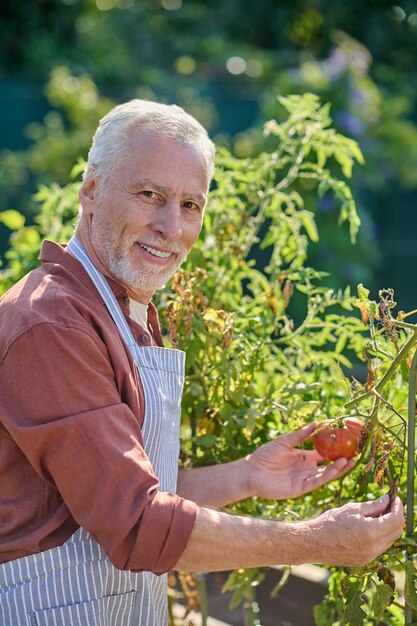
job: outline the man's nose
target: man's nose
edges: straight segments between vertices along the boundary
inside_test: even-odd
[[[182,218],[180,205],[174,201],[168,201],[157,211],[157,216],[153,223],[153,229],[169,241],[177,241],[182,235]]]

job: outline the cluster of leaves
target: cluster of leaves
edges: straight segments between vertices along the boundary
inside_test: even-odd
[[[237,158],[225,149],[219,150],[215,182],[210,197],[201,237],[181,270],[165,290],[158,294],[156,302],[171,345],[187,351],[186,381],[182,417],[182,464],[189,467],[224,462],[240,457],[277,434],[294,429],[313,419],[340,418],[346,411],[363,417],[367,427],[360,460],[354,470],[340,483],[328,485],[305,497],[283,503],[250,499],[235,505],[232,510],[286,520],[315,516],[323,510],[352,499],[365,500],[387,487],[405,489],[403,474],[405,424],[401,414],[406,399],[407,363],[402,357],[400,345],[411,331],[404,320],[395,335],[391,321],[392,299],[383,293],[384,308],[371,302],[363,287],[356,299],[348,288],[336,290],[323,285],[326,275],[309,266],[309,250],[319,239],[314,212],[304,204],[303,190],[306,182],[319,198],[330,193],[339,207],[340,224],[347,222],[352,240],[357,235],[359,220],[348,182],[355,161],[363,162],[357,143],[334,131],[328,109],[311,93],[279,99],[287,114],[283,122],[270,121],[265,127],[271,148],[255,157]],[[317,624],[371,624],[369,615],[394,625],[398,591],[393,591],[394,569],[399,566],[404,543],[361,572],[334,571],[326,601],[316,612]],[[34,225],[22,227],[22,216],[13,212],[0,212],[0,219],[16,230],[12,235],[5,268],[0,272],[0,292],[5,290],[36,264],[41,238],[68,240],[78,208],[77,195],[78,182],[64,186],[41,187],[35,200],[41,205]],[[264,578],[265,569],[234,572],[225,587],[234,590],[234,603],[253,596],[253,588]],[[351,383],[345,372],[353,365],[369,374],[365,384]],[[371,323],[372,335],[370,344],[364,322]],[[409,566],[408,581],[413,580],[414,572]],[[413,550],[413,538],[408,538],[408,549]],[[383,377],[383,389],[374,384]],[[353,309],[359,305],[363,320]],[[375,330],[380,323],[386,333]]]
[[[270,122],[265,130],[276,137],[276,149],[253,158],[237,159],[223,149],[218,155],[216,185],[210,195],[209,207],[200,241],[189,255],[187,263],[171,285],[172,298],[163,293],[160,310],[164,312],[172,344],[186,350],[189,373],[184,401],[184,425],[189,424],[193,436],[186,438],[186,449],[195,451],[193,462],[209,463],[224,460],[225,455],[241,454],[290,421],[294,425],[312,417],[333,414],[342,406],[347,391],[340,365],[350,366],[345,347],[353,354],[360,352],[362,323],[354,316],[341,316],[340,309],[352,310],[350,291],[335,291],[320,284],[323,274],[306,265],[308,242],[318,240],[313,213],[305,209],[299,189],[300,180],[308,179],[322,195],[330,190],[340,199],[340,221],[348,220],[353,237],[358,227],[358,218],[350,191],[345,181],[332,175],[327,166],[328,160],[337,159],[348,176],[354,160],[362,158],[356,144],[331,130],[327,106],[322,107],[313,95],[280,100],[288,112],[288,119],[281,124]],[[257,268],[255,258],[258,249],[269,258],[266,267]],[[327,384],[330,370],[333,384]]]
[[[357,483],[351,491],[352,497],[358,498],[365,488],[372,493],[374,484],[381,490],[387,489],[391,497],[399,493],[407,503],[407,535],[400,539],[382,556],[366,567],[348,570],[332,568],[333,572],[329,580],[328,594],[323,603],[314,609],[317,626],[333,625],[370,626],[374,624],[386,624],[392,626],[415,623],[417,612],[417,603],[415,554],[417,550],[414,526],[414,502],[416,462],[414,456],[414,446],[406,443],[407,428],[414,434],[415,424],[415,371],[413,363],[416,359],[417,326],[404,320],[417,311],[393,313],[396,306],[393,289],[382,289],[379,293],[379,301],[371,300],[369,291],[359,284],[355,306],[359,307],[363,322],[369,327],[370,338],[364,349],[363,356],[367,363],[367,379],[362,385],[354,381],[351,387],[351,399],[346,404],[347,409],[355,409],[365,424],[359,446],[360,456],[356,469]],[[404,601],[408,612],[404,623]]]
[[[337,229],[338,205],[330,195],[324,197],[318,205],[316,219],[320,234],[320,245],[315,248],[311,260],[314,266],[320,268],[332,267],[331,285],[366,283],[376,289],[384,281],[395,282],[400,299],[411,307],[413,300],[405,275],[399,270],[403,259],[403,246],[401,242],[401,227],[393,228],[392,213],[398,205],[402,207],[404,225],[408,220],[408,199],[404,193],[404,189],[416,186],[417,132],[413,111],[413,97],[408,97],[408,87],[399,85],[391,68],[379,66],[372,51],[340,29],[330,34],[328,52],[323,56],[304,55],[290,68],[283,68],[277,71],[261,98],[261,107],[264,118],[281,117],[281,111],[273,94],[315,92],[323,101],[331,103],[334,127],[340,132],[358,140],[368,166],[356,172],[351,183],[352,191],[358,203],[363,224],[355,247],[350,246],[348,235],[344,229]],[[265,148],[267,142],[259,126],[240,132],[233,142],[239,154],[252,155]],[[303,195],[307,208],[316,199],[306,186]],[[385,246],[380,245],[380,240],[385,240]]]
[[[78,198],[79,182],[72,182],[63,187],[55,183],[49,186],[41,185],[33,198],[41,207],[34,220],[34,224],[25,226],[25,216],[17,211],[12,209],[0,212],[0,222],[6,226],[12,232],[9,241],[9,246],[5,254],[5,266],[0,272],[0,295],[8,289],[28,272],[39,264],[38,257],[42,239],[46,237],[54,241],[68,241],[73,231],[73,225],[78,212]],[[71,176],[76,179],[84,168],[84,162],[80,161],[72,170]]]
[[[211,192],[210,205],[201,240],[161,301],[172,344],[187,351],[187,379],[183,410],[183,462],[187,465],[204,465],[231,460],[244,454],[276,434],[297,428],[308,420],[335,418],[348,414],[359,416],[365,422],[360,458],[354,470],[338,484],[329,485],[303,498],[284,503],[249,500],[234,506],[234,511],[289,520],[314,516],[325,509],[351,500],[364,501],[385,491],[406,493],[407,487],[404,469],[408,369],[407,357],[416,342],[407,336],[411,332],[402,312],[394,323],[391,312],[394,306],[391,290],[382,290],[380,304],[369,300],[369,292],[360,285],[358,298],[352,298],[348,289],[339,292],[322,286],[325,275],[308,266],[308,247],[319,238],[313,213],[305,208],[300,190],[306,178],[313,184],[319,197],[330,191],[339,206],[340,222],[348,221],[352,239],[360,225],[347,181],[354,161],[363,161],[356,143],[336,133],[330,126],[327,106],[321,107],[316,97],[307,95],[279,99],[288,114],[284,122],[269,121],[264,130],[276,139],[275,149],[252,158],[238,159],[224,151],[219,154],[216,188]],[[327,599],[314,613],[318,626],[331,623],[363,626],[380,622],[394,626],[404,611],[398,599],[403,592],[410,607],[415,606],[416,595],[412,592],[415,576],[413,561],[400,558],[405,545],[412,553],[416,545],[413,538],[408,537],[362,571],[334,569]],[[265,570],[238,571],[231,574],[224,590],[234,590],[233,604],[253,597],[253,589],[264,578]],[[362,383],[344,374],[353,363],[363,363]],[[264,251],[268,259],[264,266],[256,267],[254,249]],[[405,587],[395,583],[395,571],[406,571]],[[360,309],[361,319],[350,314],[353,305]],[[344,176],[334,174],[337,165]]]

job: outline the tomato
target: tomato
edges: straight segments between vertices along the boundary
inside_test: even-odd
[[[364,424],[359,420],[353,417],[348,417],[341,420],[342,424],[335,422],[322,422],[315,431],[312,436],[314,446],[318,453],[326,460],[334,460],[338,458],[343,457],[350,459],[356,454],[361,432]]]

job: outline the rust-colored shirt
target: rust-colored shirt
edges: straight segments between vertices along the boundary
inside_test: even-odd
[[[81,525],[99,542],[114,565],[121,569],[162,573],[172,568],[185,548],[195,521],[197,504],[172,494],[162,492],[142,445],[143,396],[136,366],[101,298],[82,266],[63,246],[45,241],[41,253],[42,266],[31,272],[4,295],[0,302],[0,563],[62,545]],[[124,288],[113,281],[109,282],[137,342],[144,346],[151,345],[151,335],[129,317],[129,300]],[[156,344],[163,345],[155,308],[149,305],[149,323]]]

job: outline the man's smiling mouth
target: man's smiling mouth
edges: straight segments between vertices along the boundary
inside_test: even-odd
[[[153,255],[160,258],[168,258],[170,257],[175,253],[171,252],[166,252],[159,250],[156,249],[142,243],[138,244],[148,252]]]

